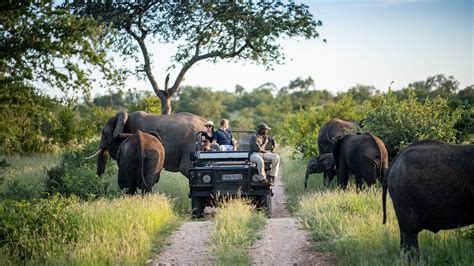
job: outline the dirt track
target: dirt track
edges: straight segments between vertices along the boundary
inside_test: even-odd
[[[274,188],[273,186],[274,195],[272,199],[273,211],[272,218],[268,219],[265,227],[262,233],[262,239],[256,241],[250,251],[250,255],[252,258],[252,264],[257,265],[327,265],[331,264],[327,254],[311,252],[306,230],[302,230],[297,220],[291,216],[287,208],[283,185],[280,178],[276,178]],[[179,230],[172,235],[171,240],[171,244],[160,254],[153,259],[153,265],[212,265],[212,260],[209,242],[212,225],[212,221],[191,221],[183,224]]]

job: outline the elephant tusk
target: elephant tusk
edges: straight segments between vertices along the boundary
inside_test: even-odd
[[[88,157],[86,157],[87,160],[91,159],[97,156],[102,150],[103,149],[99,149],[96,153]]]

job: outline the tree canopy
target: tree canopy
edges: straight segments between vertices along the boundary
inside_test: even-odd
[[[81,16],[93,16],[104,27],[108,27],[107,36],[113,45],[114,51],[136,59],[139,65],[134,71],[139,74],[144,74],[149,81],[156,95],[161,99],[162,113],[168,115],[171,111],[171,98],[177,91],[188,70],[199,61],[207,60],[213,62],[220,60],[248,60],[271,68],[273,64],[279,64],[285,61],[279,38],[294,37],[314,38],[318,37],[317,27],[321,26],[322,22],[314,19],[306,5],[283,1],[227,1],[223,3],[219,1],[203,1],[199,3],[193,3],[186,1],[149,0],[147,1],[119,1],[75,2],[66,6]],[[163,88],[159,85],[152,66],[152,56],[148,48],[149,41],[157,41],[163,43],[173,43],[177,45],[177,52],[172,57],[174,64],[169,66],[168,70],[175,68],[179,69],[174,81],[170,83],[170,73],[166,77]],[[141,52],[141,61],[137,58]],[[163,77],[166,73],[158,73]]]
[[[114,74],[106,57],[106,43],[99,40],[102,33],[101,28],[88,16],[78,17],[64,9],[58,8],[53,0],[20,0],[18,1],[5,1],[0,4],[0,52],[0,78],[12,82],[33,83],[42,82],[49,86],[61,89],[66,92],[72,90],[88,91],[91,80],[90,75],[92,66],[98,67],[109,79]]]

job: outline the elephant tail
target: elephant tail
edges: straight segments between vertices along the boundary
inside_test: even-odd
[[[383,190],[382,195],[383,213],[383,224],[387,223],[386,222],[386,207],[387,189],[387,182],[386,177],[382,182],[382,186]]]
[[[138,141],[137,145],[139,150],[138,152],[138,156],[139,162],[138,161],[139,171],[139,178],[141,178],[142,186],[139,188],[143,191],[145,188],[148,192],[148,187],[145,179],[144,172],[144,160],[145,154],[143,136],[143,134],[139,129],[137,133],[138,136],[137,141]]]

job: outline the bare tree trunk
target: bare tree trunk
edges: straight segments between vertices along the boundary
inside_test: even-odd
[[[171,113],[171,94],[170,96],[166,95],[163,93],[162,95],[165,97],[159,97],[161,101],[161,105],[162,115],[170,115]]]

